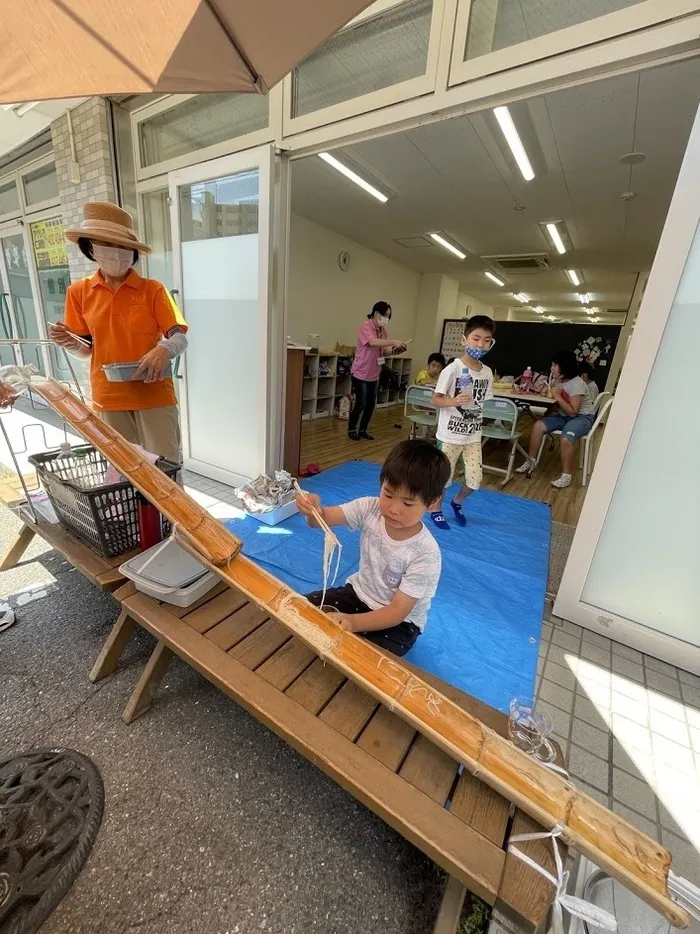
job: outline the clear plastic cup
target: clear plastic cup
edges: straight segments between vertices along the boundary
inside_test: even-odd
[[[509,738],[513,744],[527,754],[538,760],[546,763],[554,760],[556,754],[554,748],[548,738],[552,731],[553,725],[549,715],[537,706],[535,699],[531,697],[514,697],[510,704],[509,719]]]

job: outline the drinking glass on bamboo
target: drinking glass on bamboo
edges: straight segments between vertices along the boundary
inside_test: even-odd
[[[552,721],[546,712],[537,707],[535,699],[531,697],[514,697],[510,703],[509,720],[509,737],[512,743],[518,748],[542,762],[551,762],[555,757],[555,750],[548,738],[552,731],[553,727]]]

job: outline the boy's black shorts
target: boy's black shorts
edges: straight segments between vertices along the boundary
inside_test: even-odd
[[[414,644],[420,634],[419,628],[414,624],[408,621],[404,621],[399,624],[388,629],[371,631],[357,634],[384,649],[400,657],[405,655]],[[339,612],[349,615],[353,614],[370,612],[371,608],[359,599],[351,585],[347,584],[343,587],[327,589],[323,606],[336,608]],[[316,606],[321,606],[323,591],[319,590],[306,595],[307,599]]]

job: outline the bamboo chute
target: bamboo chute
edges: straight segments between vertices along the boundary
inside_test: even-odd
[[[561,828],[561,841],[581,852],[648,903],[676,927],[688,926],[688,914],[670,898],[668,884],[672,856],[665,848],[580,791],[572,782],[525,754],[403,666],[400,660],[388,657],[369,642],[343,630],[335,621],[241,554],[242,543],[122,437],[103,422],[61,384],[53,380],[32,380],[31,387],[93,445],[174,524],[176,540],[230,585],[239,589],[327,661],[403,718],[490,787],[522,809],[546,829]]]

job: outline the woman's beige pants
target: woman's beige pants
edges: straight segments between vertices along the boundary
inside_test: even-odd
[[[180,431],[177,405],[138,410],[113,411],[97,410],[99,417],[117,431],[127,440],[140,446],[150,453],[163,457],[176,464],[181,463],[180,444]]]

